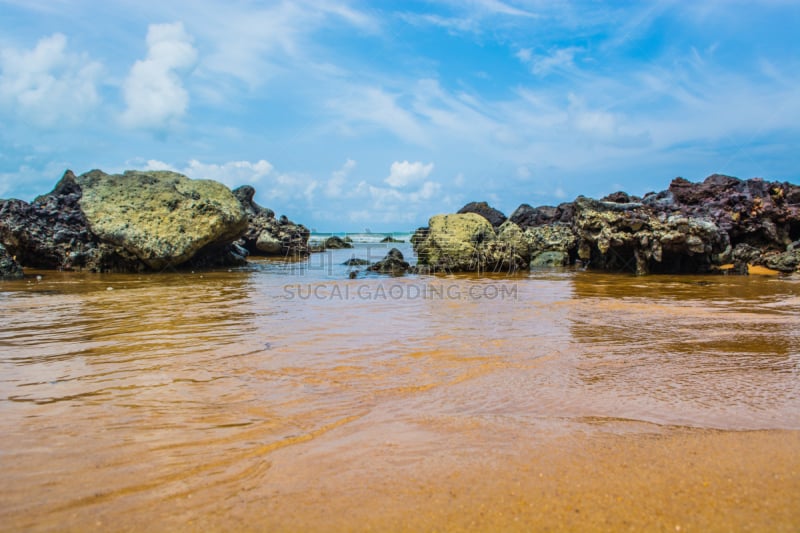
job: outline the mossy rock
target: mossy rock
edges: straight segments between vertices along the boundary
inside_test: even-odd
[[[246,230],[247,216],[240,203],[227,187],[220,183],[208,180],[192,180],[180,174],[167,171],[128,171],[121,175],[110,175],[96,170],[77,177],[76,181],[82,190],[80,205],[93,233],[102,240],[119,246],[136,256],[150,268],[156,270],[186,262],[205,246],[235,240]]]
[[[486,262],[485,250],[488,244],[496,240],[495,230],[487,219],[474,213],[436,215],[429,220],[429,225],[426,234],[418,239],[414,239],[414,246],[419,258],[420,264],[451,271],[473,271],[485,268]]]

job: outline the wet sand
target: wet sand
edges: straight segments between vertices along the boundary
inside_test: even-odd
[[[799,531],[800,517],[800,279],[608,276],[575,272],[533,274],[523,277],[376,278],[352,280],[279,275],[269,270],[148,276],[100,276],[47,273],[42,281],[0,285],[0,457],[0,530],[5,531],[420,531]],[[432,284],[440,284],[444,296],[416,297]],[[298,287],[312,286],[312,295],[301,299]]]

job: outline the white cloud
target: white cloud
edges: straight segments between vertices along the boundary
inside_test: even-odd
[[[398,101],[400,94],[393,94],[376,87],[365,87],[355,86],[350,88],[350,94],[345,96],[331,99],[327,102],[327,107],[345,123],[340,125],[340,130],[348,133],[352,132],[351,124],[375,126],[379,128],[390,132],[401,139],[414,144],[425,145],[430,143],[430,137],[419,117],[401,105]]]
[[[100,64],[89,59],[87,55],[67,52],[67,38],[62,34],[56,33],[48,37],[42,38],[32,50],[17,50],[9,48],[0,51],[0,105],[8,108],[39,126],[50,126],[65,119],[72,122],[82,118],[101,101],[96,87],[103,68]]]
[[[197,53],[192,44],[192,39],[184,29],[181,22],[172,24],[153,24],[149,26],[147,37],[148,53],[146,59],[136,61],[123,85],[123,92],[127,107],[121,117],[123,124],[132,127],[157,128],[167,126],[184,115],[189,103],[189,96],[178,73],[190,69],[197,61]]]
[[[273,174],[274,166],[264,159],[255,162],[243,161],[232,161],[221,164],[205,163],[193,159],[183,168],[179,168],[158,160],[148,160],[143,170],[169,170],[183,174],[193,179],[208,179],[220,182],[232,189],[242,185],[255,185],[263,182],[265,178],[269,177]]]
[[[220,76],[243,83],[251,89],[256,89],[270,78],[315,66],[314,54],[315,44],[311,37],[314,33],[327,26],[339,28],[346,27],[350,32],[354,29],[367,34],[375,34],[381,23],[366,10],[359,10],[349,6],[347,2],[331,0],[296,0],[279,2],[235,3],[193,2],[185,19],[188,25],[207,41],[211,52],[201,61],[200,69],[207,81],[218,82]]]
[[[401,188],[425,179],[433,170],[434,164],[432,163],[425,164],[421,162],[410,163],[407,161],[400,162],[396,161],[391,165],[390,174],[384,181],[392,187]]]
[[[566,47],[564,48],[557,48],[550,50],[548,54],[540,55],[534,54],[531,49],[527,48],[520,49],[515,55],[520,61],[531,69],[531,72],[539,76],[543,76],[555,71],[567,71],[575,69],[575,55],[585,51],[582,47]]]
[[[333,172],[331,177],[326,184],[325,193],[328,197],[334,198],[338,198],[346,195],[343,188],[346,183],[346,179],[357,165],[356,161],[348,158],[341,169]]]

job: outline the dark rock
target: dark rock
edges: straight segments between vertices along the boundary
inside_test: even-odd
[[[601,201],[624,204],[641,202],[642,199],[638,197],[629,195],[629,194],[623,191],[619,191],[610,194],[602,198]]]
[[[340,249],[353,248],[352,244],[347,242],[343,239],[337,236],[332,236],[325,240],[324,245],[324,249]]]
[[[729,244],[728,235],[710,220],[680,215],[660,215],[644,204],[634,202],[621,204],[580,197],[575,201],[576,213],[573,229],[578,239],[578,256],[588,266],[605,270],[628,271],[643,274],[654,272],[666,273],[705,272],[710,271],[716,255],[721,254]]]
[[[472,202],[467,204],[458,211],[457,214],[474,213],[484,217],[491,223],[494,228],[500,227],[508,218],[500,211],[489,206],[487,202]]]
[[[409,263],[405,261],[402,253],[397,248],[392,248],[383,259],[375,263],[368,268],[370,271],[389,274],[396,276],[402,275],[409,271],[410,267]]]
[[[365,259],[352,257],[344,262],[342,264],[346,266],[363,266],[370,265],[369,261]]]
[[[17,279],[22,278],[24,274],[22,268],[8,252],[4,246],[0,243],[0,279]]]
[[[670,206],[653,206],[663,211],[677,210],[688,216],[712,219],[727,233],[732,246],[747,244],[761,251],[761,255],[783,253],[789,245],[800,237],[800,186],[782,182],[768,182],[758,178],[747,180],[716,174],[699,183],[692,183],[678,177],[670,184],[669,191],[675,202]],[[759,265],[763,258],[752,258]]]
[[[240,245],[253,255],[280,255],[292,257],[302,257],[311,252],[308,242],[311,233],[305,226],[292,222],[285,215],[276,220],[274,211],[261,206],[254,201],[255,189],[251,186],[237,187],[233,192],[247,214],[248,218],[248,226],[241,240]]]
[[[557,223],[562,223],[567,224],[571,223],[574,215],[574,207],[572,203],[563,203],[556,207],[550,206],[542,206],[534,208],[527,204],[520,205],[509,218],[510,221],[515,223],[523,230],[534,227]]]
[[[391,236],[387,236],[380,241],[382,243],[403,243],[406,241],[395,239],[395,238]]]
[[[20,200],[0,200],[0,240],[21,265],[37,268],[65,270],[80,269],[101,272],[131,272],[147,270],[147,266],[133,254],[121,247],[103,242],[90,231],[89,223],[81,209],[80,203],[82,192],[74,174],[68,170],[50,193],[38,197],[30,204]],[[56,243],[55,234],[61,235]]]

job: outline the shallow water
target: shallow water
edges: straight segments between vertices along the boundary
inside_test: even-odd
[[[799,278],[610,275],[572,271],[503,275],[347,279],[346,257],[386,253],[364,248],[316,255],[308,263],[257,262],[244,270],[135,276],[42,272],[43,278],[0,283],[0,529],[67,530],[240,529],[597,529],[731,529],[796,530],[800,525],[800,288]]]

